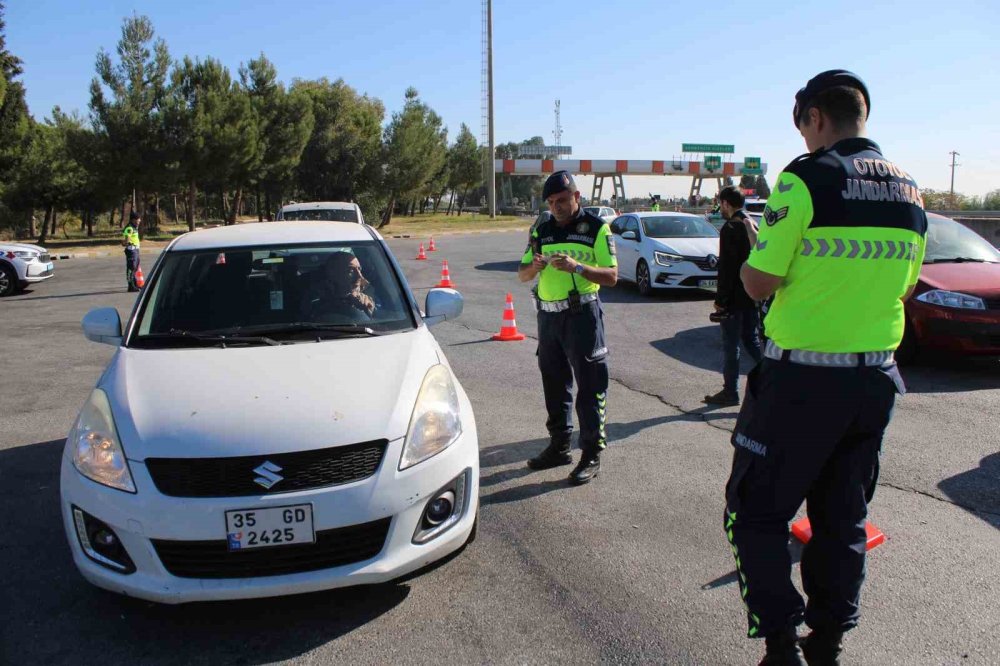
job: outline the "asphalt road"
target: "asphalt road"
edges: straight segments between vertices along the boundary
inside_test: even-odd
[[[125,292],[121,259],[76,259],[57,263],[55,278],[20,296],[0,300],[0,341],[3,361],[0,411],[0,663],[90,664],[99,663],[185,664],[589,663],[750,664],[758,660],[763,644],[744,639],[745,621],[728,544],[722,532],[723,488],[729,469],[735,409],[705,410],[699,398],[721,387],[719,331],[708,322],[710,295],[689,293],[642,299],[629,284],[603,290],[613,379],[608,398],[609,446],[599,479],[579,489],[565,485],[566,468],[531,474],[523,462],[545,444],[544,413],[533,340],[506,344],[488,340],[500,327],[505,292],[514,292],[520,330],[536,334],[526,288],[513,274],[525,241],[521,232],[437,237],[439,251],[426,262],[415,262],[416,239],[390,241],[419,299],[439,279],[441,258],[449,261],[451,276],[466,299],[463,318],[434,329],[475,408],[481,440],[482,506],[479,540],[459,555],[407,582],[276,599],[166,607],[108,594],[87,584],[74,570],[59,518],[58,462],[66,432],[114,349],[85,341],[78,323],[88,308],[111,305],[127,316],[135,299]],[[861,626],[847,637],[848,664],[998,664],[1000,656],[1000,362],[935,359],[903,372],[911,392],[900,400],[884,445],[881,479],[870,517],[888,539],[870,555]]]

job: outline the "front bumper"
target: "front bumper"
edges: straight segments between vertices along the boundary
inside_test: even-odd
[[[341,486],[263,496],[228,498],[178,498],[159,494],[143,463],[129,462],[138,493],[130,494],[105,487],[82,476],[64,454],[61,475],[61,501],[64,525],[76,565],[87,581],[114,592],[167,604],[212,600],[239,599],[294,594],[355,585],[387,582],[417,570],[459,549],[468,539],[477,515],[479,483],[478,440],[474,424],[468,426],[456,442],[437,456],[401,472],[397,469],[404,440],[390,442],[379,470],[368,479]],[[225,541],[225,511],[312,503],[315,532],[366,524],[385,519],[390,521],[382,550],[374,557],[347,565],[283,575],[239,578],[193,578],[171,575],[160,558],[152,541]],[[113,528],[135,566],[135,573],[121,574],[91,560],[82,549],[73,520],[74,505]],[[466,501],[459,520],[450,528],[426,544],[413,544],[413,538],[428,501],[440,489],[462,473],[467,473]],[[281,547],[269,549],[279,555]]]
[[[54,266],[52,262],[31,262],[26,265],[24,281],[30,283],[37,283],[54,277]]]
[[[910,318],[916,332],[920,347],[971,355],[1000,355],[1000,310],[966,310],[925,304],[918,301],[911,301],[908,305]]]
[[[654,262],[651,266],[652,279],[650,284],[655,288],[688,289],[715,289],[715,284],[707,285],[704,281],[710,281],[717,284],[718,275],[717,271],[704,271],[691,262],[680,262],[667,267],[662,266]]]

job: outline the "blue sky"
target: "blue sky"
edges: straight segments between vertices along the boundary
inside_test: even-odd
[[[769,164],[770,182],[783,165],[806,149],[790,121],[793,93],[817,72],[836,67],[851,69],[867,80],[873,98],[868,134],[924,188],[949,189],[951,149],[961,152],[955,190],[976,196],[1000,187],[1000,42],[996,38],[1000,20],[993,2],[971,0],[845,3],[793,2],[696,2],[661,0],[576,0],[572,3],[494,0],[496,142],[540,136],[552,141],[554,99],[561,99],[563,143],[574,146],[574,157],[594,159],[669,159],[680,154],[682,142],[732,143],[738,156],[759,155]],[[341,78],[360,91],[382,99],[388,115],[402,107],[404,90],[411,84],[444,119],[454,138],[462,121],[480,135],[481,0],[334,0],[286,3],[238,0],[6,0],[7,45],[24,63],[28,102],[35,117],[47,116],[54,105],[86,112],[97,49],[115,50],[123,17],[136,13],[148,15],[174,57],[214,56],[233,69],[262,52],[276,64],[280,78]],[[684,193],[689,186],[687,178],[627,178],[629,196],[654,191],[667,195]]]

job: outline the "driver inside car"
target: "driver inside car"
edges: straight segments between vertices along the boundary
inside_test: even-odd
[[[344,320],[353,323],[370,321],[375,309],[375,301],[364,291],[370,284],[365,278],[358,258],[350,252],[334,252],[325,262],[306,294],[302,310],[312,321],[329,322],[339,322]]]

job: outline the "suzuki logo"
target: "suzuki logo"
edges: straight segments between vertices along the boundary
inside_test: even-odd
[[[717,268],[718,264],[718,257],[713,254],[709,254],[707,257],[707,261],[709,268],[713,269]]]
[[[285,478],[276,473],[282,471],[281,467],[269,461],[266,461],[252,471],[260,476],[253,481],[267,490]]]

